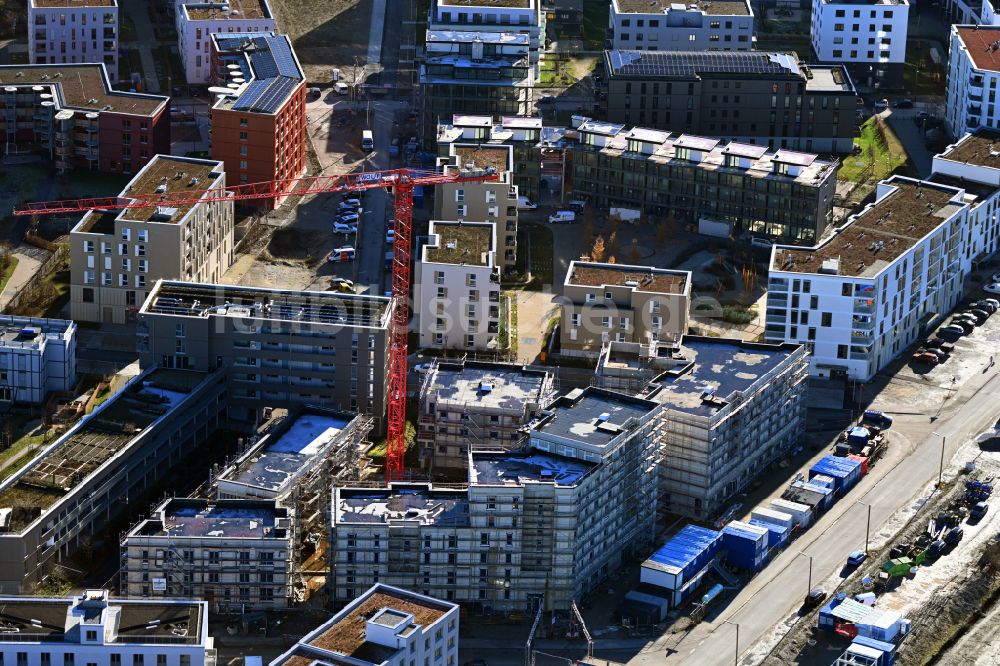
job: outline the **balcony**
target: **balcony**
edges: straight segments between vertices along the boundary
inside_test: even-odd
[[[984,82],[983,77],[975,76],[971,76],[968,81],[967,91],[971,95],[978,95],[982,98]]]

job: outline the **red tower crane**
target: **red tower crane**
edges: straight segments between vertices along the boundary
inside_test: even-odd
[[[383,189],[392,191],[394,202],[395,232],[393,246],[392,277],[392,294],[395,306],[390,327],[390,349],[388,381],[386,482],[402,479],[405,447],[406,387],[408,346],[409,294],[411,279],[411,236],[414,187],[495,180],[497,176],[494,170],[451,174],[404,168],[400,169],[250,183],[209,190],[194,189],[195,182],[185,181],[180,189],[157,193],[129,193],[111,197],[28,203],[14,211],[15,215],[33,215],[81,213],[93,210],[117,210],[133,208],[149,208],[227,200],[237,201],[298,195]]]

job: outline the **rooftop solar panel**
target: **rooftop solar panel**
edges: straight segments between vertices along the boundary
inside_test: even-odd
[[[295,87],[299,84],[299,80],[286,77],[278,77],[270,80],[267,90],[257,98],[250,108],[251,111],[266,113],[275,113]]]
[[[250,83],[246,89],[233,106],[233,110],[250,110],[259,97],[267,90],[271,80],[257,80]]]
[[[279,75],[292,78],[301,78],[301,74],[295,60],[290,46],[286,38],[279,37],[269,39],[270,45],[270,51],[273,57],[277,67]]]
[[[698,52],[636,51],[613,50],[607,53],[613,76],[695,76],[702,73],[775,74],[799,74],[796,58],[790,54],[765,52],[707,51]]]
[[[261,79],[268,79],[278,76],[279,71],[274,59],[268,50],[251,52],[250,57],[256,78]]]

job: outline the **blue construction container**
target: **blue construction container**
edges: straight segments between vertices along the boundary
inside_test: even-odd
[[[828,455],[821,459],[809,469],[809,478],[819,475],[824,475],[833,478],[835,486],[835,490],[838,495],[844,494],[860,481],[862,474],[862,467],[861,462],[853,459]]]
[[[784,548],[788,543],[791,533],[791,528],[784,525],[762,521],[754,518],[749,521],[748,524],[766,528],[769,532],[768,541],[770,548]]]
[[[857,426],[848,431],[848,443],[853,447],[863,447],[868,444],[871,434],[867,428],[861,426]]]
[[[678,590],[697,575],[711,562],[718,552],[721,544],[721,532],[688,524],[650,557],[641,567],[641,582],[672,590]]]
[[[765,527],[761,527],[738,521],[733,521],[724,527],[722,533],[722,549],[727,551],[726,557],[729,564],[734,567],[754,572],[759,571],[764,565],[767,559],[769,530]]]
[[[853,644],[860,645],[880,650],[886,655],[887,660],[883,662],[885,666],[889,666],[896,661],[897,646],[892,643],[858,635],[853,640]]]
[[[835,499],[835,495],[834,488],[809,482],[798,481],[792,484],[792,485],[814,493],[818,493],[821,497],[817,508],[821,511],[825,511],[831,507]]]

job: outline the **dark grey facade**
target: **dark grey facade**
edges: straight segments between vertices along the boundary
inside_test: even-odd
[[[604,64],[608,75],[607,116],[609,121],[677,132],[690,133],[781,148],[826,153],[846,153],[851,151],[856,133],[857,92],[844,67],[839,65],[804,65],[791,53],[703,51],[687,52],[615,51],[605,51]]]

